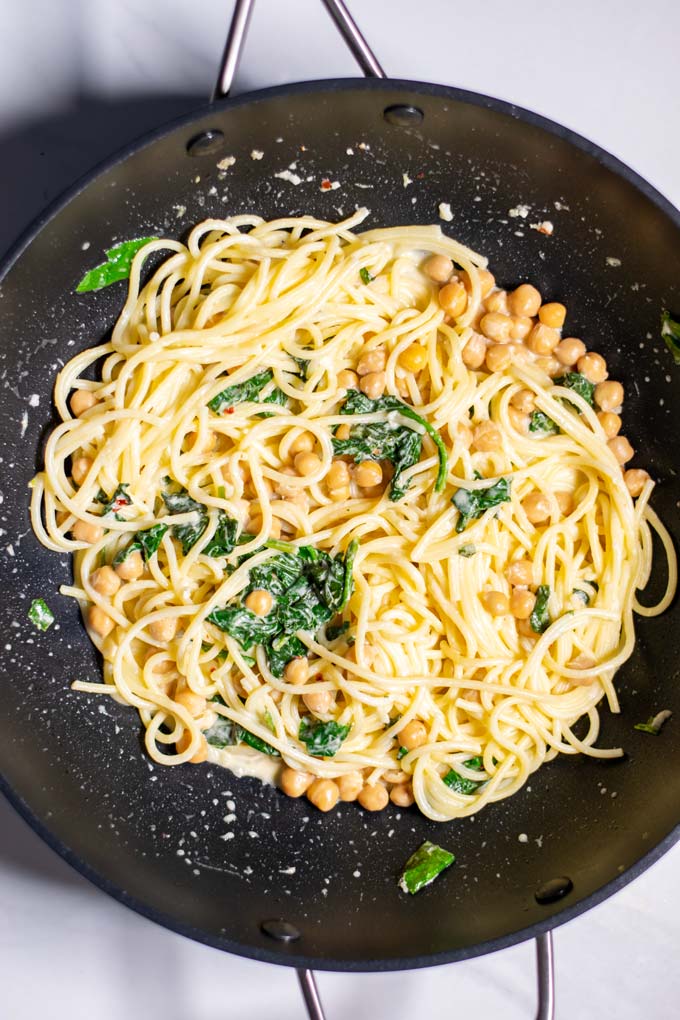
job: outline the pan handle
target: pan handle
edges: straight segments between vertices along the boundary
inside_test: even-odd
[[[212,101],[226,98],[229,94],[242,53],[255,0],[236,0],[216,83],[211,97]],[[385,73],[347,8],[343,0],[322,0],[326,8],[364,75],[368,77],[385,78]]]
[[[555,1012],[554,965],[552,933],[550,931],[536,939],[537,991],[538,1004],[537,1005],[536,1020],[554,1020]],[[319,995],[313,971],[306,969],[297,970],[297,973],[308,1014],[309,1020],[325,1020],[325,1016]]]

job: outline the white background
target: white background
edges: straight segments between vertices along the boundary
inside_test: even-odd
[[[443,82],[502,97],[540,112],[589,136],[639,171],[680,206],[680,117],[677,46],[680,35],[680,4],[675,0],[571,0],[515,0],[465,4],[447,0],[349,0],[349,6],[391,76]],[[0,253],[43,206],[91,164],[147,128],[199,104],[211,89],[231,6],[226,0],[0,0]],[[150,1013],[165,1020],[293,1020],[304,1015],[293,972],[226,956],[166,932],[117,904],[66,867],[2,801],[0,815],[0,1016],[9,1020],[131,1020]],[[651,870],[609,902],[556,932],[559,1020],[670,1018],[680,1015],[680,845]],[[466,1015],[521,1020],[534,1015],[533,949],[526,945],[475,961],[429,971],[384,975],[320,975],[319,981],[329,1020],[413,1020],[414,1016],[443,1020]],[[354,75],[356,70],[318,0],[258,0],[237,91],[306,78]]]

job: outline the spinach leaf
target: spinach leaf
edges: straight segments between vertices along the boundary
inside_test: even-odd
[[[655,716],[649,718],[647,722],[634,724],[634,729],[657,736],[665,723],[672,715],[671,710],[662,710]]]
[[[306,656],[308,650],[301,640],[294,635],[281,635],[272,640],[266,647],[266,651],[269,668],[273,675],[278,678],[282,677],[286,666],[291,659]]]
[[[342,725],[333,720],[325,722],[320,721],[311,726],[307,719],[303,718],[300,723],[298,736],[301,741],[306,744],[308,754],[321,757],[331,757],[335,755],[348,735],[351,728],[350,724]]]
[[[221,748],[234,745],[237,741],[236,736],[236,729],[234,723],[229,719],[223,716],[218,715],[217,719],[210,728],[204,731],[204,735],[208,743],[214,747]]]
[[[467,490],[469,489],[459,488],[452,498],[452,502],[460,512],[456,525],[456,533],[462,532],[472,520],[479,518],[488,509],[510,500],[510,494],[511,480],[503,477],[487,488]]]
[[[484,785],[487,780],[485,779],[477,781],[464,777],[452,768],[443,778],[443,782],[456,793],[471,795],[479,788]],[[483,771],[483,760],[479,755],[465,761],[464,765],[468,768],[474,771]]]
[[[680,322],[673,319],[668,311],[664,310],[661,316],[661,336],[666,346],[670,352],[676,365],[680,365]]]
[[[370,283],[374,278],[370,273],[366,267],[362,267],[359,271],[360,278],[364,284]]]
[[[399,761],[409,753],[409,751],[406,747],[400,746],[397,753],[397,760]]]
[[[278,613],[274,609],[265,616],[259,616],[244,606],[235,605],[213,610],[207,617],[208,622],[215,624],[219,629],[227,633],[240,643],[242,648],[246,650],[258,644],[264,644],[272,637],[277,634],[279,627]]]
[[[350,436],[347,440],[333,439],[334,454],[352,456],[357,463],[367,459],[387,459],[391,461],[395,469],[390,488],[390,500],[396,501],[402,498],[409,485],[401,480],[403,472],[419,461],[422,445],[422,435],[399,423],[387,421],[359,424],[351,427]],[[390,394],[373,400],[357,390],[349,390],[341,411],[343,415],[371,414],[380,411],[397,411],[403,416],[420,424],[435,443],[439,459],[439,467],[434,491],[440,492],[445,485],[447,466],[447,455],[445,446],[436,429],[412,408]]]
[[[205,506],[191,498],[185,490],[175,493],[163,493],[162,497],[166,507],[170,514],[194,513],[194,521],[172,526],[172,535],[181,542],[183,555],[186,555],[204,533],[208,523],[208,515]]]
[[[280,752],[271,745],[239,725],[235,726],[236,739],[239,743],[243,743],[257,750],[270,756],[280,757]]]
[[[540,437],[558,434],[560,433],[560,428],[549,416],[540,411],[535,411],[531,414],[529,426],[529,432]]]
[[[549,585],[541,585],[537,588],[536,595],[536,601],[530,617],[530,624],[534,632],[541,634],[547,629],[551,622],[548,607],[548,603],[551,592]]]
[[[576,372],[567,372],[565,375],[555,379],[553,384],[571,389],[584,399],[590,406],[594,406],[594,395],[595,385],[586,378],[583,374]]]
[[[98,494],[98,501],[103,502],[102,516],[106,516],[112,513],[119,519],[117,512],[126,506],[131,504],[131,500],[126,490],[129,488],[129,483],[120,483],[110,498],[105,497],[105,501],[100,499]]]
[[[220,510],[218,514],[218,521],[216,529],[212,537],[201,551],[203,555],[215,558],[229,555],[237,545],[239,525],[237,521]]]
[[[334,641],[345,634],[349,629],[351,624],[347,621],[343,621],[342,623],[336,625],[332,625],[326,628],[325,636],[328,642]]]
[[[246,402],[256,402],[273,403],[285,405],[288,397],[277,387],[266,397],[260,402],[260,393],[273,379],[273,373],[272,369],[267,369],[240,383],[227,387],[210,400],[208,404],[209,408],[216,413],[220,413],[226,408],[230,408],[239,403]]]
[[[46,603],[41,597],[33,600],[28,612],[28,617],[35,627],[41,631],[46,631],[54,622],[55,617]]]
[[[106,251],[107,261],[88,271],[78,284],[75,291],[79,293],[99,290],[113,283],[129,277],[132,261],[137,252],[147,244],[158,239],[157,237],[145,237],[122,242]]]
[[[117,553],[113,561],[114,566],[123,562],[135,551],[139,551],[146,563],[156,553],[168,528],[165,524],[159,523],[148,529],[136,532],[131,542]]]
[[[414,894],[432,882],[456,860],[454,854],[429,841],[425,841],[406,863],[398,883],[400,888],[407,893]]]
[[[468,543],[459,547],[457,554],[465,558],[470,558],[476,554],[476,546],[472,543]]]

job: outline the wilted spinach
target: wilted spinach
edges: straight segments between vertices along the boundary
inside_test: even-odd
[[[503,477],[495,483],[485,488],[479,489],[469,489],[459,488],[452,498],[452,502],[460,512],[456,525],[456,533],[462,532],[472,520],[481,517],[486,510],[510,500],[510,494],[511,480]]]
[[[298,736],[301,741],[306,744],[307,753],[313,756],[324,757],[331,757],[335,755],[348,735],[351,728],[350,724],[342,725],[333,720],[324,722],[319,721],[311,725],[307,719],[303,718],[300,723]]]

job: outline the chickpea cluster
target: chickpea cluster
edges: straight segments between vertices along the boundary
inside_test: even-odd
[[[609,448],[624,472],[624,481],[632,497],[639,496],[649,477],[646,471],[635,468],[626,470],[626,466],[635,454],[628,439],[620,434],[624,390],[620,382],[609,379],[606,360],[599,353],[588,351],[583,341],[575,337],[561,337],[568,310],[561,302],[544,302],[539,290],[527,282],[510,291],[498,289],[493,275],[488,270],[480,270],[481,302],[473,318],[473,331],[462,352],[463,363],[471,370],[493,372],[506,371],[511,364],[533,362],[553,379],[570,371],[579,372],[594,385],[594,397],[598,419],[606,437]],[[424,272],[439,289],[439,303],[449,319],[454,320],[467,311],[471,293],[471,282],[467,272],[457,272],[452,261],[444,255],[432,255],[423,265]],[[528,434],[531,414],[535,409],[534,397],[530,390],[524,389],[511,399],[510,418],[515,429],[522,434]],[[491,422],[482,422],[469,437],[474,449],[489,452],[501,446],[501,431]],[[546,508],[537,496],[537,507],[531,507],[531,513],[542,514]],[[527,515],[533,524],[547,519],[549,511],[534,521],[528,509]]]

